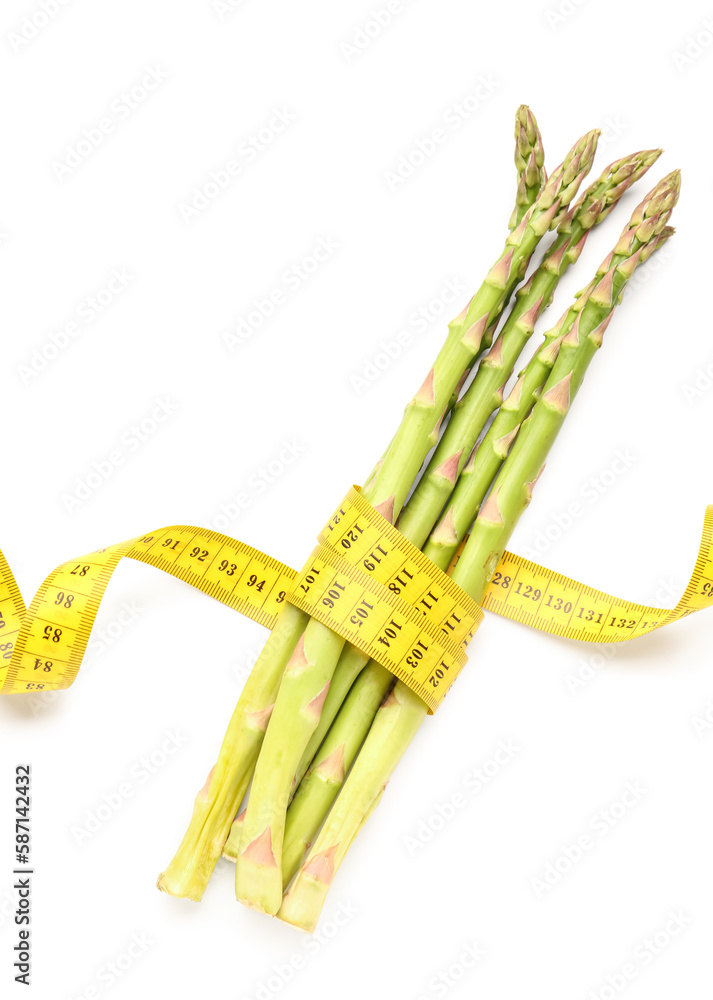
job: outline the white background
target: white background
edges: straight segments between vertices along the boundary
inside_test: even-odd
[[[545,4],[407,0],[381,30],[368,23],[387,2],[245,0],[226,13],[208,1],[68,1],[25,45],[10,38],[41,8],[27,0],[6,0],[2,10],[1,127],[2,547],[28,600],[49,569],[72,556],[170,523],[208,524],[242,491],[250,501],[226,531],[299,566],[332,504],[369,471],[430,364],[446,329],[500,251],[514,191],[512,114],[524,100],[539,116],[550,170],[585,129],[604,128],[596,170],[632,149],[663,144],[667,153],[590,243],[557,294],[553,322],[611,247],[634,204],[673,166],[685,172],[675,238],[617,315],[511,547],[521,552],[550,528],[541,561],[630,599],[673,606],[689,577],[713,480],[709,447],[713,391],[685,392],[713,361],[710,316],[710,95],[713,7],[688,0],[669,7],[599,0]],[[153,884],[180,839],[251,660],[265,637],[261,628],[145,565],[119,568],[96,622],[95,651],[73,687],[52,700],[4,700],[0,776],[0,979],[4,996],[27,995],[12,980],[12,779],[17,762],[34,768],[34,993],[37,998],[192,996],[251,997],[615,996],[606,981],[632,962],[631,998],[709,995],[713,736],[699,724],[713,695],[707,613],[617,649],[612,656],[489,616],[472,647],[470,665],[444,709],[423,726],[375,815],[338,874],[317,941],[239,907],[233,900],[233,869],[222,861],[200,906],[160,895]],[[312,252],[319,238],[339,246],[244,342],[229,350],[224,338]],[[179,210],[232,157],[242,174],[187,223]],[[532,881],[587,832],[594,846],[549,890],[538,894]],[[389,185],[387,174],[439,125],[447,138],[405,182]],[[126,288],[91,323],[79,319],[83,302],[108,283],[113,267],[132,276]],[[115,125],[102,143],[60,179],[55,164],[107,115]],[[75,830],[125,781],[133,794],[98,832],[78,843]],[[520,749],[476,795],[464,788],[464,777],[490,759],[502,739]],[[268,124],[277,108],[294,118],[252,162],[239,153],[241,142]],[[360,392],[352,378],[403,330],[411,343]],[[90,497],[68,510],[67,496],[118,448],[124,460]],[[151,67],[167,76],[129,115],[111,108]],[[619,800],[628,781],[647,791],[604,836],[595,817]],[[639,946],[665,926],[671,910],[683,912],[684,929],[647,962]],[[22,371],[71,320],[81,331],[35,375]],[[163,398],[175,411],[136,448],[126,438]],[[261,493],[251,476],[279,457],[287,441],[300,453]],[[113,985],[106,966],[125,952],[134,934],[150,942]],[[173,732],[181,744],[146,781],[142,764]],[[492,91],[454,126],[457,109],[485,80]],[[465,973],[458,965],[465,946],[475,944],[487,954]],[[466,799],[446,824],[437,812],[460,790]],[[573,501],[584,510],[566,531],[555,525]],[[607,477],[619,451],[630,455],[626,472]],[[593,502],[583,496],[601,476],[610,484]],[[452,306],[442,303],[447,281],[463,289]],[[433,321],[417,330],[412,314],[424,305]],[[347,50],[366,26],[369,44]],[[336,933],[332,916],[352,913]],[[418,833],[441,826],[426,844]]]

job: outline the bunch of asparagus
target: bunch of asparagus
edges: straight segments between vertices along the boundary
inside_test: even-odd
[[[516,114],[516,202],[505,247],[463,312],[449,324],[447,340],[362,492],[369,502],[476,600],[481,599],[515,525],[528,503],[547,456],[632,273],[673,233],[667,224],[679,193],[680,173],[669,174],[640,202],[611,253],[529,360],[505,399],[504,390],[541,313],[550,303],[561,276],[579,258],[590,230],[609,215],[628,188],[647,172],[662,151],[645,150],[616,161],[574,202],[591,167],[599,132],[583,135],[548,179],[541,136],[532,112],[523,105]],[[215,766],[195,800],[192,820],[174,859],[159,879],[158,887],[177,896],[200,899],[221,853],[236,862],[236,895],[243,903],[309,930],[314,929],[332,879],[352,841],[377,804],[394,768],[427,713],[426,703],[389,672],[320,623],[287,604],[250,676],[233,714]],[[521,285],[535,249],[550,230],[557,232],[530,278]],[[453,557],[472,525],[471,533],[457,561]],[[502,325],[502,316],[514,292],[516,300]],[[247,807],[237,815],[251,781]]]

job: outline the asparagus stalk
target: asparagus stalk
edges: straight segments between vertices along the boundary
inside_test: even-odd
[[[572,309],[573,318],[544,391],[511,450],[476,521],[473,531],[452,576],[474,598],[481,598],[518,519],[530,501],[534,487],[550,449],[562,425],[626,285],[634,271],[671,233],[666,224],[679,195],[680,175],[676,171],[657,185],[638,207],[614,250],[605,261],[604,274],[583,297],[584,304]],[[278,916],[306,930],[313,930],[335,873],[348,848],[426,715],[426,705],[402,683],[398,681],[377,716],[345,785],[334,806],[308,858],[287,893]]]
[[[518,183],[516,193],[516,203],[509,225],[511,230],[516,228],[521,222],[526,212],[534,203],[541,189],[547,180],[544,162],[545,157],[541,134],[534,115],[526,105],[521,105],[516,112],[515,131],[515,163],[518,174]]]
[[[289,884],[302,863],[305,854],[330,806],[336,797],[355,758],[377,711],[395,680],[394,676],[380,666],[378,670],[363,670],[351,689],[344,705],[345,710],[330,729],[314,762],[299,785],[287,813],[282,861],[283,890]]]
[[[534,114],[526,105],[520,105],[516,112],[515,123],[515,149],[514,158],[518,176],[515,206],[509,224],[510,232],[521,223],[525,213],[534,203],[541,189],[547,181],[547,175],[544,166],[544,151],[541,135]],[[446,413],[451,411],[458,397],[457,391],[451,398]],[[384,456],[364,482],[371,482]],[[467,369],[458,388],[464,383],[470,370]],[[493,325],[488,342],[492,343]]]
[[[465,534],[519,431],[523,422],[529,415],[549,374],[564,336],[561,322],[545,335],[545,341],[521,375],[500,409],[483,439],[474,449],[461,475],[449,501],[447,510],[423,547],[424,554],[446,572],[461,540]]]
[[[573,199],[590,168],[599,134],[596,130],[581,138],[556,170],[516,230],[509,235],[503,251],[461,317],[450,325],[447,340],[419,391],[407,407],[400,426],[364,496],[393,524],[430,448],[437,442],[444,411],[461,377],[484,348],[485,337],[524,272],[537,244],[549,229],[556,214]],[[344,640],[316,620],[310,620],[286,668],[255,768],[251,793],[243,822],[236,868],[236,895],[239,900],[265,913],[276,914],[282,899],[281,859],[286,812],[296,769],[317,726]]]
[[[253,669],[247,680],[232,716],[216,764],[195,799],[191,821],[177,852],[165,871],[160,874],[157,883],[158,888],[175,896],[200,900],[220,855],[231,824],[247,789],[284,670],[307,623],[308,616],[287,603],[260,656],[258,669]]]

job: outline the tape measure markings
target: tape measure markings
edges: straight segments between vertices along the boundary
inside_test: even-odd
[[[148,550],[128,553],[133,557],[162,568],[164,562],[170,565],[172,574],[237,610],[243,611],[255,620],[270,627],[274,626],[277,611],[286,598],[279,596],[289,589],[297,575],[294,571],[256,549],[207,529],[203,530],[191,529],[191,533],[180,550],[171,553],[173,559],[165,552],[152,552]],[[219,547],[210,560],[198,572],[194,566],[184,563],[179,565],[181,557],[192,543],[198,541],[219,542]],[[262,582],[257,580],[255,585],[263,584],[259,592],[253,593],[247,589],[235,596],[244,586],[244,579],[251,575],[250,571],[258,567],[265,578]],[[141,542],[149,542],[151,548],[163,543],[168,536],[171,541],[179,532],[175,529],[170,529],[142,537]],[[232,573],[224,576],[214,575],[216,559],[227,554],[235,560]],[[276,605],[275,611],[263,610],[270,602]],[[270,585],[265,592],[269,577]]]
[[[466,661],[466,655],[463,649],[447,636],[443,638],[438,633],[438,628],[430,619],[411,604],[389,590],[376,580],[362,573],[358,569],[343,561],[331,550],[318,546],[308,564],[322,563],[328,566],[334,574],[324,586],[320,580],[319,590],[314,592],[319,596],[299,595],[294,593],[287,599],[303,610],[313,609],[312,617],[319,615],[325,620],[330,619],[341,626],[343,622],[349,620],[349,612],[340,609],[329,615],[321,610],[320,606],[329,590],[333,588],[335,579],[341,574],[357,587],[356,597],[351,607],[355,607],[362,598],[362,594],[366,592],[382,605],[387,605],[389,613],[401,615],[434,642],[441,644],[444,649],[451,648],[453,657],[461,664]],[[379,616],[375,615],[363,619],[364,623],[376,621]],[[355,629],[364,627],[355,625]]]
[[[366,567],[369,575],[414,606],[422,605],[421,610],[450,639],[457,635],[466,644],[472,636],[473,624],[482,617],[478,605],[380,515],[370,507],[355,488],[347,496],[319,536],[320,542],[327,545],[360,572]],[[339,530],[334,529],[335,522],[339,525]]]
[[[504,554],[483,601],[484,608],[542,630],[583,641],[619,642],[648,633],[713,604],[713,580],[705,573],[713,568],[711,557],[711,540],[713,536],[713,507],[708,507],[695,567],[685,591],[674,609],[655,608],[614,597],[596,589],[579,583],[559,573],[554,573],[511,553]],[[539,595],[532,610],[524,602],[532,599],[535,592]],[[708,581],[708,586],[700,586],[704,578]],[[522,593],[523,586],[532,593]],[[576,624],[582,618],[582,626]],[[552,603],[553,597],[559,604]]]
[[[477,614],[478,603],[474,601],[445,573],[433,564],[421,551],[414,546],[388,521],[371,507],[357,488],[352,488],[320,534],[319,539],[327,544],[332,533],[338,536],[340,542],[345,537],[348,530],[354,530],[355,523],[362,517],[370,528],[377,533],[377,542],[366,541],[366,533],[357,535],[356,544],[360,548],[359,559],[366,557],[370,548],[386,539],[394,551],[413,561],[421,572],[425,574],[431,581],[436,583],[453,599],[454,603],[462,603],[473,614]],[[336,517],[343,515],[345,506],[350,511],[350,516],[340,535],[335,529],[329,530]],[[400,569],[404,566],[406,562],[401,562]]]
[[[422,609],[395,592],[359,565],[360,549],[350,547],[344,552],[320,542],[305,565],[288,600],[307,614],[331,628],[370,657],[375,659],[411,687],[426,703],[431,711],[435,710],[466,661],[465,638],[455,637],[442,627],[442,613],[433,611],[435,602]],[[483,617],[482,610],[473,603],[476,613],[466,624],[469,635]],[[403,538],[399,550],[408,556],[409,543]],[[382,568],[382,579],[388,579],[391,573]],[[358,610],[363,612],[355,622]]]
[[[0,555],[0,692],[69,687],[78,671],[103,594],[123,555],[153,565],[271,629],[287,599],[332,628],[415,689],[433,711],[466,661],[465,648],[483,616],[482,609],[366,502],[357,489],[352,489],[320,534],[320,542],[301,574],[256,549],[209,529],[180,525],[163,528],[61,564],[42,583],[27,611],[5,558]],[[484,608],[553,634],[589,641],[618,642],[652,631],[713,604],[713,506],[707,508],[696,564],[684,594],[674,609],[652,608],[617,598],[505,552],[483,600]],[[311,574],[315,578],[302,595],[295,593]]]
[[[350,583],[357,585],[357,590],[349,610],[354,609],[363,599],[363,593],[367,594],[388,607],[394,613],[399,612],[411,623],[420,627],[435,641],[443,641],[438,634],[438,626],[422,612],[383,585],[377,580],[367,576],[354,567],[342,560],[330,550],[319,548],[313,553],[314,559],[309,562],[327,565],[334,574],[319,581],[319,589],[314,591],[312,597],[308,595],[293,595],[288,599],[294,604],[298,599],[303,610],[309,607],[316,607],[324,601],[330,590],[337,587],[340,572]],[[349,611],[343,610],[341,606],[338,611],[329,616],[340,623],[350,617]],[[466,655],[458,650],[459,657],[464,660]],[[322,617],[327,617],[323,611]]]

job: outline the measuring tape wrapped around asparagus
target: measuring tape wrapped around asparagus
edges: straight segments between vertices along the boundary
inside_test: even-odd
[[[474,598],[480,601],[516,524],[529,503],[548,454],[560,430],[624,290],[636,267],[645,261],[673,232],[666,224],[679,194],[680,174],[674,171],[654,189],[635,211],[619,242],[600,268],[594,281],[584,289],[557,329],[559,350],[541,396],[507,448],[507,455],[472,528],[471,534],[452,573],[453,579]],[[375,716],[352,767],[306,859],[286,895],[277,916],[305,930],[314,929],[334,875],[351,844],[376,805],[397,764],[426,715],[425,703],[398,680]],[[480,502],[479,491],[473,484],[478,475],[456,486],[450,506],[425,551],[448,551],[459,542],[457,518],[468,524]],[[323,808],[323,797],[316,793],[311,801],[308,786],[306,796],[296,797],[292,807],[299,810],[298,823],[305,825],[301,833],[288,822],[287,849],[292,859],[299,844],[308,842],[307,825],[316,830],[325,815],[311,816],[311,804],[318,813]],[[324,747],[334,753],[340,732],[349,733],[365,710],[356,687],[339,713]],[[381,667],[372,661],[359,678],[359,686],[386,695],[392,680],[382,675],[382,690],[377,690]],[[527,370],[518,391],[518,407],[521,403]],[[334,780],[336,767],[329,776]]]
[[[279,855],[285,814],[296,770],[319,720],[327,690],[345,640],[291,606],[284,609],[245,686],[232,717],[214,770],[195,801],[192,820],[175,857],[158,880],[159,888],[179,896],[200,899],[227,838],[233,820],[252,777],[254,799],[272,814],[267,823],[258,815],[248,815],[245,826],[246,836],[259,837],[269,825],[272,851]],[[591,166],[599,132],[593,131],[582,137],[552,174],[519,224],[508,236],[505,247],[465,310],[450,324],[447,339],[418,393],[407,407],[400,426],[364,495],[369,502],[391,522],[397,517],[430,449],[437,441],[445,411],[465,373],[491,343],[492,330],[509,297],[523,277],[532,254],[559,214],[572,202]],[[279,766],[254,770],[264,740],[275,743]],[[282,888],[279,874],[271,880],[270,899],[264,906],[274,912],[280,904]],[[288,720],[292,721],[289,746],[283,749],[282,725]],[[313,706],[310,712],[300,712],[305,704]]]
[[[158,885],[175,894],[200,898],[248,781],[270,713],[270,701],[286,661],[285,651],[297,647],[298,668],[287,671],[298,675],[291,698],[282,695],[282,713],[273,712],[267,734],[275,734],[264,750],[265,767],[257,774],[250,799],[256,802],[252,824],[261,828],[251,838],[248,826],[241,825],[247,838],[242,871],[250,884],[237,895],[272,913],[279,907],[284,873],[277,864],[262,863],[279,857],[285,811],[296,772],[298,781],[356,675],[368,659],[350,646],[343,652],[325,700],[330,670],[334,671],[334,654],[345,645],[332,632],[325,639],[322,626],[320,656],[315,656],[307,638],[298,644],[295,637],[304,623],[288,608],[267,647],[267,669],[256,668],[231,723],[215,772],[196,801],[193,821],[176,857]],[[509,323],[508,337],[499,337],[488,365],[481,366],[467,398],[475,401],[474,410],[460,426],[472,428],[472,441],[465,440],[457,459],[432,476],[431,501],[403,532],[420,544],[427,537],[482,425],[500,401],[499,391],[531,330],[537,315],[549,301],[560,274],[578,255],[586,231],[607,214],[629,184],[641,176],[659,154],[653,150],[615,163],[562,222],[560,236],[536,276],[527,286]],[[449,339],[436,367],[448,372],[450,393],[457,375],[450,373],[454,351],[448,352],[454,331],[479,349],[492,332],[491,314],[497,315],[514,286],[513,275],[521,275],[546,216],[555,217],[581,181],[582,161],[590,162],[595,139],[591,133],[574,148],[516,230],[498,264],[466,312],[451,327]],[[434,392],[435,368],[410,409],[395,442],[421,441],[421,461],[433,439],[428,432],[442,405]],[[399,474],[392,444],[369,489],[381,480],[382,495],[392,487],[384,512],[389,514],[403,502],[405,477]],[[471,349],[469,358],[460,353],[459,381],[477,353]],[[298,709],[305,704],[316,708],[307,720],[300,718]],[[324,672],[304,668],[327,663]],[[257,688],[273,668],[266,687]],[[289,732],[288,753],[284,733]],[[299,719],[298,733],[292,722]],[[488,314],[480,311],[491,304]]]

